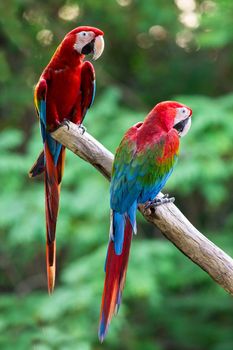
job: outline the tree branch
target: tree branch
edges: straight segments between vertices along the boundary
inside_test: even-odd
[[[146,220],[150,222],[154,225],[182,252],[195,263],[208,273],[220,286],[233,295],[233,259],[208,239],[193,226],[174,204],[171,203],[157,207],[154,214],[150,210],[145,212],[144,207],[141,205],[139,209]],[[56,130],[52,135],[56,140],[60,142],[80,157],[91,164],[109,180],[110,180],[111,171],[113,159],[113,154],[106,149],[103,145],[86,132],[82,136],[79,129],[74,123],[69,123],[69,128],[65,125]],[[161,192],[158,196],[162,196]]]

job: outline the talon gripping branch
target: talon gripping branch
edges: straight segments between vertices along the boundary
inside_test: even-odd
[[[48,286],[49,293],[53,292],[55,281],[56,255],[56,225],[59,205],[60,189],[64,166],[65,154],[65,148],[51,137],[50,133],[62,124],[65,120],[69,120],[77,124],[81,125],[88,109],[92,105],[95,93],[95,74],[93,65],[89,61],[84,61],[85,55],[92,53],[94,61],[100,57],[104,49],[103,32],[96,28],[85,26],[76,28],[67,34],[55,52],[51,60],[43,72],[36,86],[34,96],[36,109],[39,119],[44,148],[29,173],[29,177],[34,177],[44,172],[45,184],[46,238],[46,255]]]

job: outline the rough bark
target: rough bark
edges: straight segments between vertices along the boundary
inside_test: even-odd
[[[168,239],[184,254],[200,267],[208,273],[220,286],[233,295],[233,259],[196,229],[180,211],[174,204],[170,203],[158,207],[154,213],[149,210],[145,211],[142,205],[138,207],[145,219],[157,227],[164,235]],[[113,158],[113,154],[94,138],[86,132],[82,135],[81,131],[74,123],[69,123],[68,126],[64,125],[54,132],[52,136],[80,157],[91,164],[109,180],[110,180]],[[161,192],[158,196],[162,196]]]

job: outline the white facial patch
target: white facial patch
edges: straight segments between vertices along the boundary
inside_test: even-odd
[[[74,45],[74,49],[80,54],[81,54],[83,47],[92,41],[95,37],[95,36],[94,32],[90,31],[83,31],[76,34],[76,41]]]
[[[184,107],[179,107],[181,108],[176,108],[176,114],[174,122],[174,127],[178,132],[179,136],[181,137],[185,136],[188,132],[191,126],[191,112],[188,108]]]
[[[179,107],[181,108],[176,108],[176,114],[174,122],[174,125],[187,118],[190,116],[190,110],[188,108],[184,107]]]

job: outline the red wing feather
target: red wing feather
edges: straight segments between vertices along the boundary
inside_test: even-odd
[[[85,61],[82,67],[81,76],[81,85],[80,87],[82,96],[81,105],[81,118],[82,119],[77,122],[80,124],[82,123],[88,110],[92,104],[95,96],[95,73],[93,65],[88,61]]]

